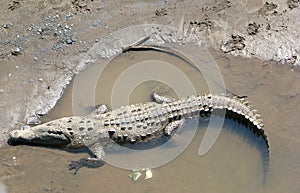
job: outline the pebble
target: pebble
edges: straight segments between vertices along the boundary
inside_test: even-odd
[[[12,157],[13,163],[13,165],[17,165],[16,162],[16,157],[14,156]]]
[[[17,47],[13,49],[12,48],[11,53],[12,55],[17,56],[21,54],[21,51],[19,47]]]
[[[34,61],[38,61],[40,59],[36,56],[34,56]]]
[[[42,78],[38,78],[38,82],[39,81],[41,82],[45,80],[41,77]]]
[[[5,91],[2,89],[0,89],[0,93],[3,93]]]
[[[70,39],[67,39],[66,42],[68,44],[72,44],[74,42]]]

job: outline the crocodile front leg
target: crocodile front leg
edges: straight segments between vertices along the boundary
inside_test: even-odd
[[[109,111],[110,111],[108,106],[105,104],[101,104],[97,106],[96,107],[93,113],[91,114],[97,115],[107,113]]]
[[[104,160],[105,153],[103,149],[103,147],[100,143],[96,142],[96,143],[89,147],[89,149],[91,152],[93,156],[93,157],[86,158],[82,158],[76,161],[71,161],[69,165],[69,170],[74,170],[74,174],[73,172],[74,176],[80,168],[84,167],[91,168],[95,168],[100,167],[105,164],[104,163],[103,158]]]

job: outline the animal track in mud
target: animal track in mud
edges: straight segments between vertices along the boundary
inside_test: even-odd
[[[157,16],[163,16],[168,15],[167,10],[164,8],[159,8],[161,9],[156,9],[155,14]]]
[[[272,2],[266,2],[263,7],[258,10],[258,13],[262,15],[266,15],[265,16],[267,15],[277,8],[277,4],[276,4]]]
[[[220,49],[225,53],[232,52],[230,51],[242,50],[245,46],[244,42],[245,38],[243,36],[236,34],[232,34],[230,39],[222,45]]]
[[[260,24],[256,24],[254,21],[253,23],[249,23],[247,27],[247,31],[248,35],[255,35],[259,32],[259,28],[262,26]]]
[[[287,3],[288,6],[291,10],[298,7],[300,4],[300,0],[288,0]]]

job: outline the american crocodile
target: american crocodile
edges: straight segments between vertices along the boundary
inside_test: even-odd
[[[61,147],[69,149],[77,149],[88,148],[93,156],[89,158],[81,158],[80,160],[71,162],[69,167],[75,174],[80,167],[97,167],[103,165],[104,151],[102,147],[113,141],[119,143],[126,143],[143,142],[163,136],[172,136],[176,131],[184,123],[185,119],[190,119],[209,114],[212,110],[226,109],[228,115],[243,123],[258,136],[262,137],[266,145],[267,153],[269,147],[266,134],[264,132],[264,126],[260,116],[245,99],[234,96],[215,95],[191,96],[177,100],[173,99],[153,93],[154,102],[141,103],[124,106],[109,112],[105,105],[101,105],[95,112],[88,116],[79,116],[65,117],[48,122],[23,130],[14,130],[10,132],[10,143],[14,145],[23,144],[53,147]]]

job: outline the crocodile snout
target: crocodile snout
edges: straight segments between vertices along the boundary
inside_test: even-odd
[[[19,130],[14,130],[9,133],[10,138],[18,138],[19,134]]]

